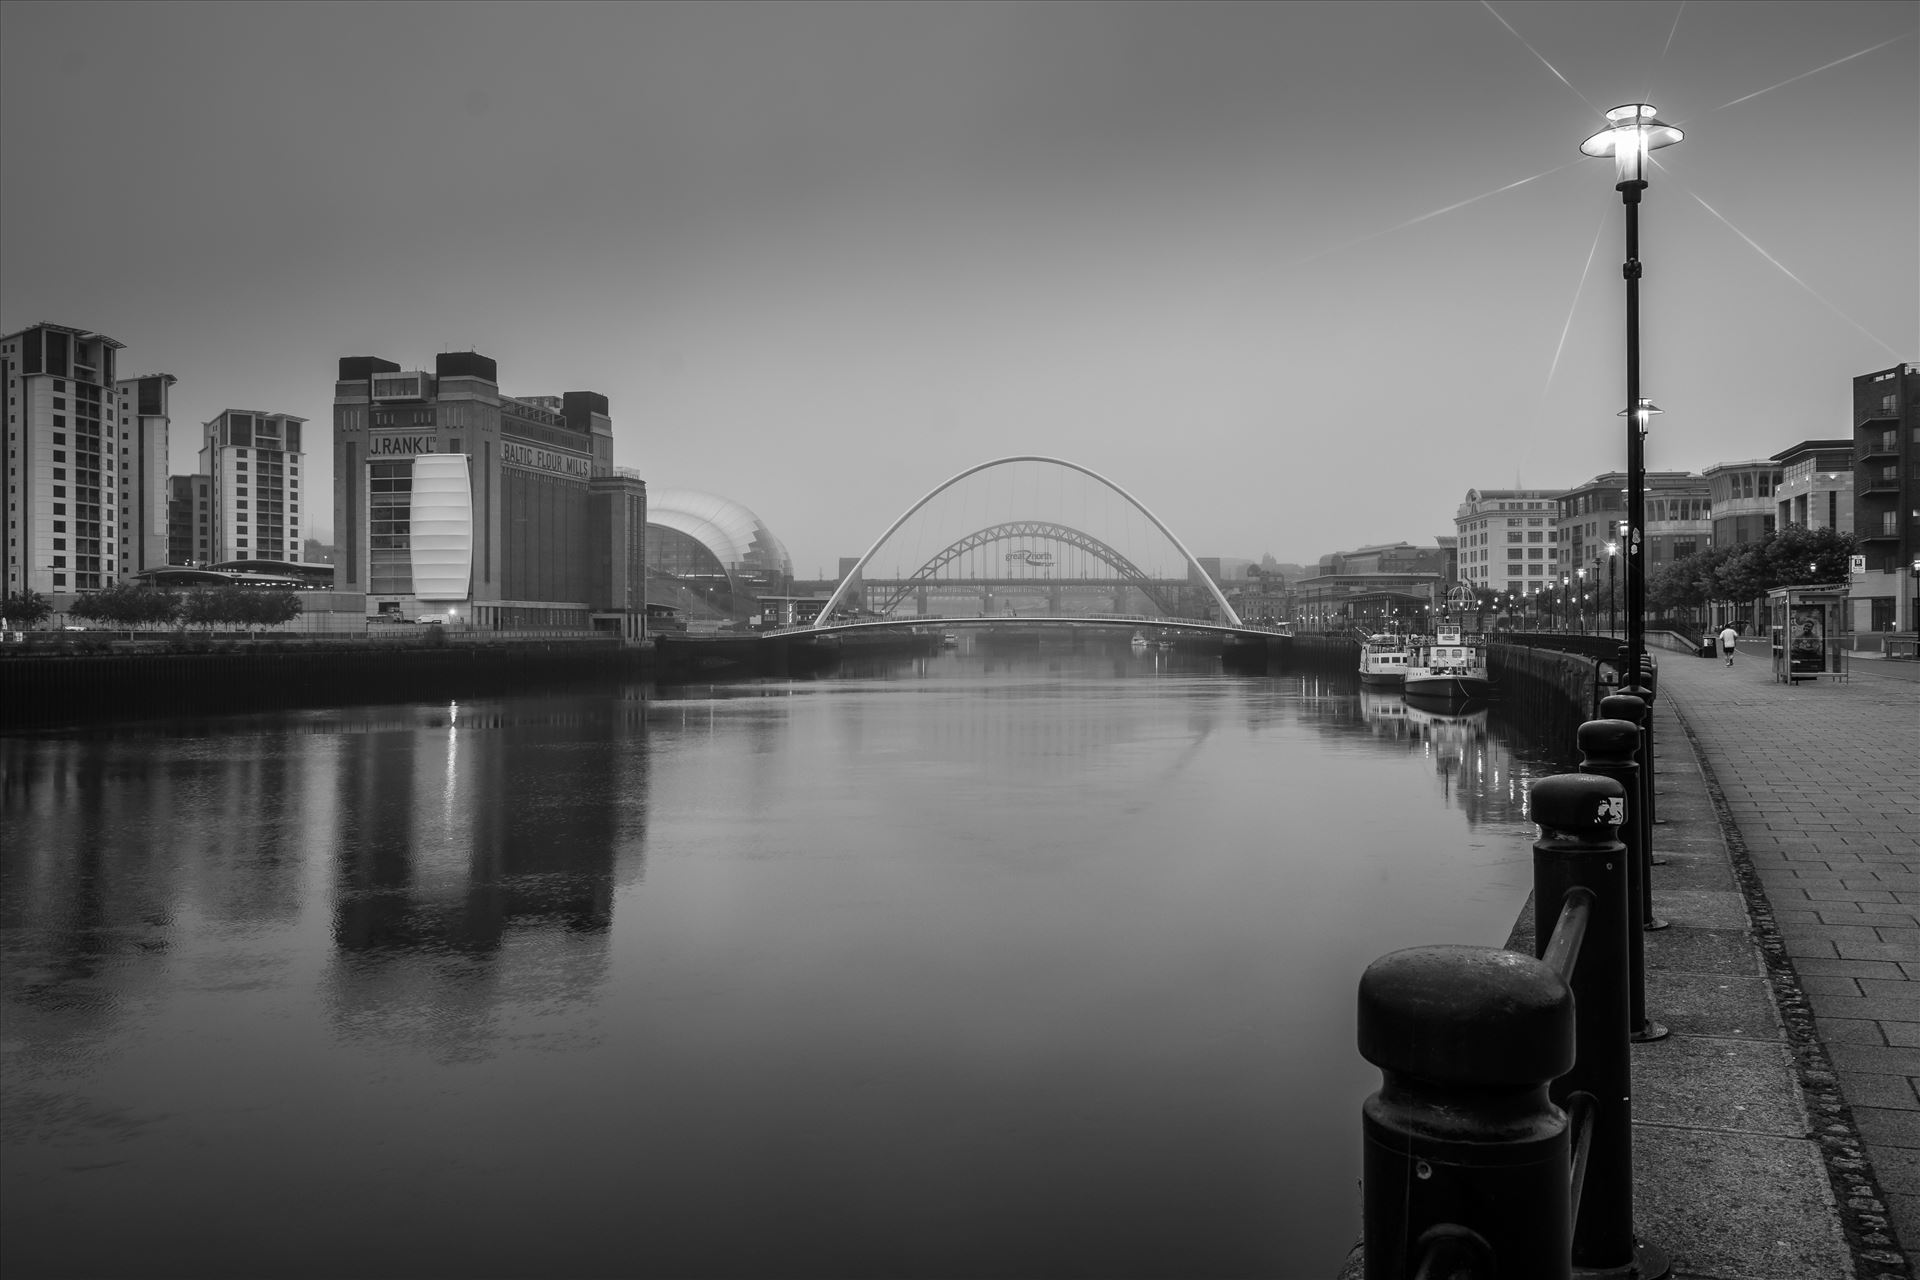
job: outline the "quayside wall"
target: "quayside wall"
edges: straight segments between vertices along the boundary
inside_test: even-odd
[[[1599,690],[1596,684],[1601,665],[1597,659],[1580,654],[1496,642],[1487,646],[1488,671],[1507,722],[1523,726],[1528,736],[1539,742],[1563,748],[1574,741],[1580,724],[1596,715],[1597,694],[1611,689]]]
[[[24,655],[0,660],[0,729],[12,731],[146,718],[402,701],[435,701],[490,696],[598,679],[638,678],[647,675],[645,651],[609,639],[474,646],[293,648],[268,642],[220,652],[174,652],[56,656]]]

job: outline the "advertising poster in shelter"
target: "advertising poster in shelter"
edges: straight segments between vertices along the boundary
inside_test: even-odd
[[[1791,660],[1791,671],[1796,674],[1825,671],[1825,606],[1816,605],[1796,605],[1791,608],[1789,622],[1789,641]]]

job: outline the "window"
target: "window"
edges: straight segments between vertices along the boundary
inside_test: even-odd
[[[1528,564],[1528,571],[1529,576],[1537,577],[1543,575],[1543,566],[1540,564]]]
[[[1532,560],[1538,560],[1543,558],[1545,552],[1540,548],[1529,548],[1527,552],[1528,558]]]
[[[1512,547],[1508,549],[1508,560],[1518,560],[1522,558],[1522,548],[1518,547]]]
[[[1523,535],[1518,532],[1509,532],[1507,535],[1507,541],[1510,543],[1519,543],[1523,541]]]
[[[1530,532],[1526,535],[1528,543],[1539,543],[1543,541],[1543,534],[1540,532]]]

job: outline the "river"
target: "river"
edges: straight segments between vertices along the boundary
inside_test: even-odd
[[[0,739],[0,1155],[0,1257],[7,1275],[1330,1278],[1359,1228],[1360,1103],[1379,1078],[1353,1048],[1357,976],[1376,955],[1421,942],[1500,943],[1530,880],[1526,786],[1551,768],[1494,717],[1438,718],[1320,675],[1222,675],[1215,661],[1157,652],[1003,653],[970,647],[934,657],[848,668],[819,677],[173,721]]]

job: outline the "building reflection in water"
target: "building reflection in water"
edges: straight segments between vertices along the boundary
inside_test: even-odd
[[[329,995],[336,1029],[348,1036],[416,1043],[444,1058],[486,1056],[504,1014],[535,1007],[551,1009],[591,1000],[606,978],[616,888],[643,874],[647,795],[645,703],[637,697],[618,701],[555,698],[502,711],[495,706],[447,706],[407,731],[373,731],[339,770],[333,925],[336,956]]]

